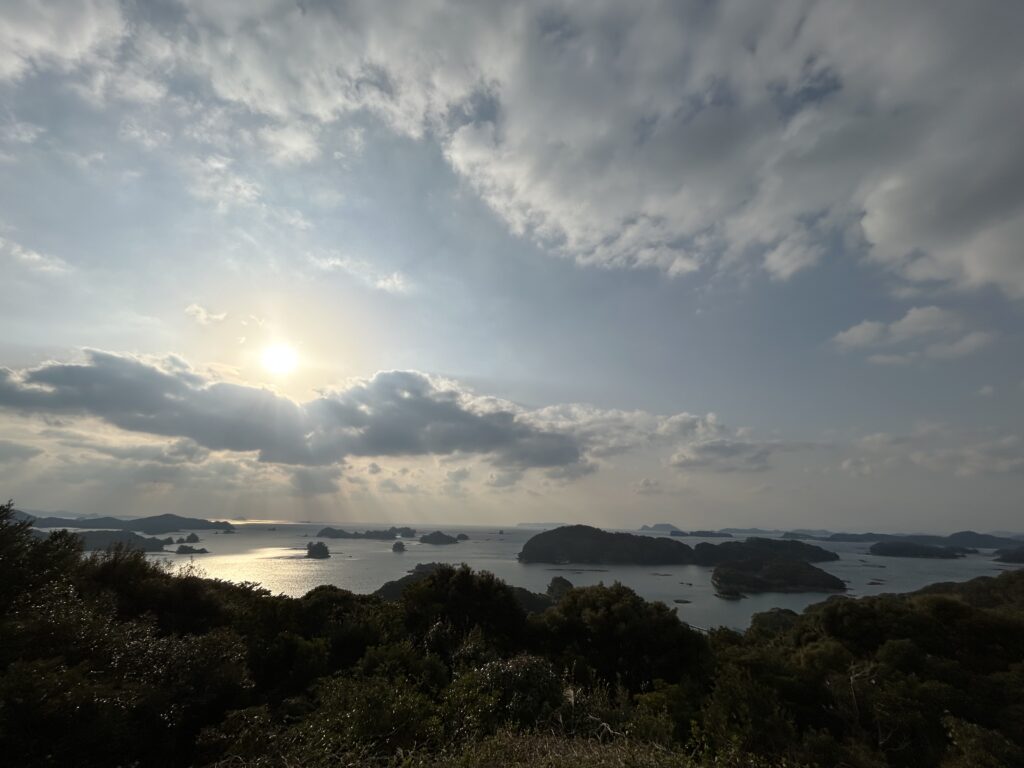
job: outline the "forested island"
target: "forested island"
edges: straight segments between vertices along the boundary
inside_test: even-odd
[[[732,595],[747,593],[778,592],[841,592],[847,590],[844,581],[802,560],[770,559],[751,559],[724,563],[715,567],[712,576],[712,583],[721,594]]]
[[[564,563],[634,565],[655,565],[692,564],[712,566],[727,562],[756,558],[800,560],[807,562],[824,562],[838,560],[838,554],[817,546],[798,541],[751,537],[743,541],[729,541],[718,544],[702,542],[693,547],[682,542],[667,538],[606,531],[590,526],[576,525],[562,527],[536,534],[525,543],[519,557],[520,562],[560,564]]]
[[[153,535],[170,533],[185,530],[204,530],[233,531],[233,526],[228,522],[166,514],[130,519],[124,519],[112,517],[66,518],[47,516],[35,516],[29,513],[15,511],[17,518],[24,520],[31,520],[36,528],[69,529],[96,529],[133,531]]]
[[[999,562],[1017,564],[1024,564],[1024,545],[1016,547],[1003,549],[997,551],[995,560]]]
[[[257,585],[205,579],[188,569],[176,572],[122,547],[84,557],[79,538],[62,530],[40,538],[6,506],[0,508],[0,726],[5,762],[14,765],[277,766],[549,766],[670,766],[963,768],[1024,765],[1024,571],[1013,571],[960,584],[938,584],[914,594],[859,598],[833,597],[798,614],[779,609],[755,616],[748,631],[695,631],[664,604],[645,601],[620,584],[580,588],[554,581],[545,607],[528,613],[515,591],[488,573],[435,565],[385,598],[322,585],[298,599],[273,594]]]
[[[420,543],[434,545],[446,545],[457,544],[460,539],[444,533],[438,530],[420,537]]]
[[[330,557],[330,553],[327,545],[322,542],[308,542],[306,549],[306,553],[305,557],[313,559],[326,559]]]
[[[909,541],[893,540],[887,540],[873,544],[868,550],[870,554],[889,557],[904,557],[938,559],[955,559],[964,556],[965,552],[959,548],[929,545]]]
[[[369,530],[362,532],[351,532],[326,526],[317,533],[317,538],[356,539],[383,540],[393,540],[397,538],[414,538],[417,530],[407,527],[393,527],[383,530]]]

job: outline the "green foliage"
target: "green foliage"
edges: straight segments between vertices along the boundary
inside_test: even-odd
[[[621,682],[629,691],[639,692],[658,679],[673,682],[686,678],[697,678],[704,674],[710,661],[706,642],[700,634],[681,622],[673,610],[661,603],[647,602],[626,587],[616,582],[612,587],[601,586],[569,590],[558,604],[535,619],[542,647],[565,668],[573,668],[582,673],[591,670],[600,678],[611,683]]]
[[[495,733],[499,728],[508,726],[519,729],[528,729],[549,721],[564,702],[563,682],[549,661],[535,656],[523,655],[511,659],[494,661],[459,676],[445,693],[443,705],[444,720],[450,733],[457,738],[473,738]]]
[[[323,585],[298,599],[272,595],[256,585],[211,581],[192,567],[174,573],[137,552],[121,548],[83,557],[76,538],[63,533],[39,536],[6,505],[0,506],[0,731],[4,762],[14,765],[72,765],[431,766],[807,766],[983,768],[1024,764],[1024,570],[958,585],[941,584],[912,595],[830,599],[799,614],[774,610],[756,617],[746,634],[720,629],[706,636],[689,629],[666,605],[648,602],[621,585],[554,590],[552,607],[527,617],[514,590],[490,574],[444,566],[411,584],[392,602]]]

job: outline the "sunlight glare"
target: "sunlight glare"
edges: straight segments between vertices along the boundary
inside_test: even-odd
[[[269,372],[277,376],[285,376],[294,371],[298,363],[298,356],[294,348],[286,344],[276,344],[266,348],[262,355],[262,365]]]

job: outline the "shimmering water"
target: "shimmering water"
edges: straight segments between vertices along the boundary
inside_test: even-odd
[[[432,562],[465,563],[475,569],[490,571],[510,584],[542,593],[553,576],[562,575],[578,586],[619,581],[647,599],[660,600],[677,609],[681,619],[703,628],[722,626],[745,629],[754,613],[777,607],[799,610],[828,596],[819,594],[763,594],[732,602],[715,597],[710,580],[712,569],[698,566],[562,566],[519,563],[516,557],[524,542],[538,531],[519,527],[505,528],[501,535],[495,527],[440,526],[448,534],[466,533],[470,539],[455,545],[435,546],[405,540],[407,551],[401,555],[391,552],[391,542],[360,540],[325,540],[333,555],[327,560],[306,559],[305,548],[323,524],[237,524],[237,533],[228,535],[197,531],[210,554],[195,557],[157,554],[151,556],[178,564],[193,562],[208,576],[232,581],[256,581],[271,591],[298,597],[319,584],[332,584],[357,593],[371,593],[387,581],[402,577],[416,564]],[[912,591],[939,581],[963,581],[982,575],[993,575],[1013,567],[993,562],[990,550],[956,560],[876,557],[866,553],[870,544],[812,542],[839,553],[841,560],[818,565],[847,582],[850,596]],[[347,523],[346,530],[387,528],[387,523]],[[683,538],[691,546],[705,539]],[[674,600],[689,600],[687,604],[675,604]],[[716,544],[723,539],[706,539]]]

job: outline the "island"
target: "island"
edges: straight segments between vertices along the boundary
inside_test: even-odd
[[[446,545],[458,543],[458,539],[439,531],[435,531],[420,537],[420,543],[435,545]]]
[[[1021,546],[1021,540],[990,534],[984,534],[969,530],[963,530],[944,536],[924,534],[883,534],[870,532],[866,533],[834,533],[825,538],[826,541],[847,542],[907,542],[929,546],[968,549],[992,549]]]
[[[722,531],[700,530],[688,531],[674,530],[670,532],[670,536],[683,537],[712,538],[733,538],[732,534]]]
[[[841,592],[846,590],[846,586],[842,580],[807,562],[799,560],[769,559],[750,559],[722,564],[715,567],[711,580],[719,594],[730,596],[739,593],[786,592],[790,593],[809,592]]]
[[[1018,564],[1024,564],[1024,545],[1018,547],[1002,549],[997,550],[995,561],[1003,563]]]
[[[164,540],[148,537],[140,536],[134,532],[122,530],[99,530],[95,531],[84,531],[72,534],[82,542],[83,550],[88,551],[105,550],[118,545],[128,549],[137,550],[145,552],[164,552]]]
[[[870,554],[879,556],[939,559],[955,559],[963,556],[963,552],[958,548],[922,544],[909,541],[891,540],[876,542],[868,550]]]
[[[305,557],[315,559],[325,559],[330,557],[330,553],[326,544],[322,542],[308,542]]]
[[[181,544],[192,544],[197,543],[201,540],[195,532],[187,534],[189,535],[185,537],[178,538],[176,543]]]
[[[402,553],[406,551],[406,548],[404,543],[400,541],[395,541],[392,547],[392,551],[396,553]]]
[[[209,554],[208,550],[205,548],[195,548],[186,544],[182,544],[177,547],[176,554],[181,555]]]
[[[464,533],[460,533],[456,535],[457,542],[458,541],[465,541],[469,540],[469,536]]]
[[[649,565],[690,564],[694,562],[693,549],[684,543],[667,538],[625,533],[608,532],[588,525],[572,525],[557,528],[539,533],[527,540],[518,556],[520,562],[535,563],[632,564]]]
[[[757,537],[750,537],[743,541],[730,541],[719,544],[699,543],[694,547],[695,562],[700,565],[711,566],[734,561],[753,559],[770,559],[800,561],[811,563],[836,561],[840,556],[833,551],[797,540],[772,539]]]
[[[647,531],[667,533],[679,532],[680,534],[684,533],[676,526],[669,523],[657,523],[650,525],[642,525],[639,531]]]
[[[586,525],[573,525],[542,532],[528,539],[519,555],[520,562],[561,564],[567,563],[627,565],[680,565],[693,564],[712,566],[727,562],[759,558],[823,562],[839,560],[837,553],[799,541],[770,539],[752,537],[744,541],[730,541],[717,544],[702,542],[693,547],[670,538],[610,532]]]
[[[139,532],[152,535],[163,534],[186,530],[210,530],[233,531],[233,526],[227,522],[187,517],[171,514],[165,514],[134,519],[123,519],[112,517],[78,518],[46,517],[35,516],[29,513],[17,512],[15,518],[31,520],[36,528],[90,529],[121,530]]]
[[[317,538],[350,539],[391,540],[398,538],[415,538],[417,530],[407,527],[391,527],[385,530],[368,530],[364,532],[351,532],[326,526],[317,533]]]

